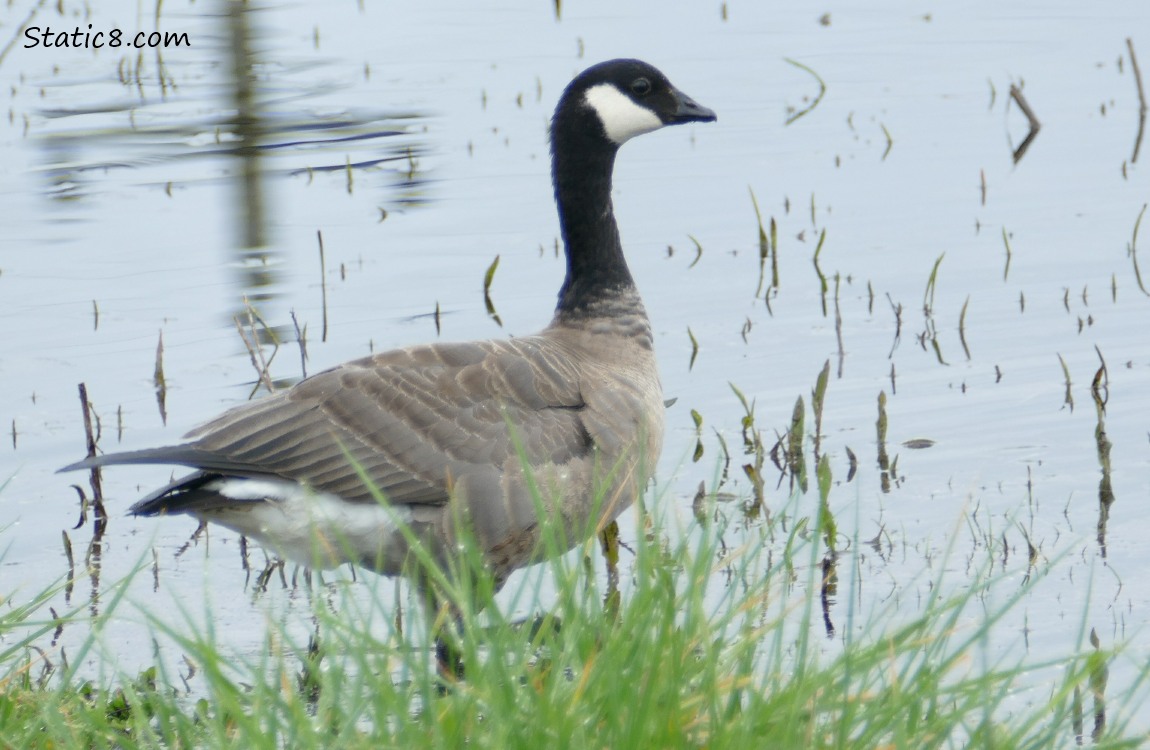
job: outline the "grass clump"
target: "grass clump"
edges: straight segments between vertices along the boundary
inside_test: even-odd
[[[819,592],[825,593],[825,512],[802,518],[791,509],[785,529],[780,522],[728,523],[716,509],[707,521],[677,527],[668,514],[641,512],[641,532],[623,546],[619,571],[595,574],[596,543],[546,564],[551,593],[525,583],[480,614],[464,606],[459,646],[468,670],[462,682],[439,676],[420,627],[396,628],[393,600],[347,578],[314,587],[303,638],[283,624],[268,626],[264,647],[254,659],[237,658],[213,632],[147,613],[158,647],[155,668],[93,681],[67,666],[48,676],[36,642],[54,627],[55,620],[36,621],[51,593],[0,613],[0,637],[24,634],[0,651],[0,748],[264,747],[685,748],[799,747],[810,748],[1039,748],[1068,746],[1078,737],[1103,748],[1136,747],[1143,738],[1127,734],[1120,721],[1134,706],[1116,706],[1093,738],[1083,708],[1104,699],[1106,671],[1119,656],[1090,646],[1055,663],[991,664],[990,632],[1041,577],[1033,574],[1023,587],[987,571],[909,614],[896,607],[869,615],[866,627],[857,628],[850,603],[842,638],[827,639]],[[96,646],[109,617],[125,606],[122,584],[105,594],[109,599],[84,648]],[[548,613],[526,627],[501,613],[525,608]],[[988,606],[989,592],[1012,589],[1001,605]],[[161,650],[189,666],[179,671],[158,656]],[[1046,670],[1058,676],[1035,685],[1033,674]],[[948,591],[942,580],[931,591]]]

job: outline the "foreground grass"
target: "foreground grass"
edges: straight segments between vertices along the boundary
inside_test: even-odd
[[[468,679],[445,686],[423,641],[393,628],[392,602],[363,595],[363,584],[335,584],[314,598],[314,637],[297,643],[273,625],[257,662],[240,662],[214,634],[148,614],[156,639],[179,651],[193,674],[172,674],[162,662],[138,675],[117,675],[95,686],[68,668],[44,678],[37,643],[57,622],[41,618],[51,591],[24,607],[0,612],[0,638],[23,633],[15,643],[0,639],[0,748],[268,747],[675,748],[679,747],[878,748],[1046,748],[1072,745],[1077,736],[1099,748],[1136,747],[1141,739],[1125,733],[1121,721],[1135,706],[1111,706],[1109,719],[1091,739],[1091,719],[1114,657],[1090,646],[1053,664],[996,664],[988,645],[991,630],[1027,590],[986,573],[911,615],[892,607],[836,643],[826,641],[819,600],[828,553],[813,522],[791,520],[788,532],[764,522],[732,530],[710,523],[679,531],[654,520],[623,555],[621,593],[588,570],[595,546],[548,564],[558,600],[538,628],[520,628],[489,607],[481,616],[467,611],[461,643]],[[120,586],[107,595],[102,621],[126,606]],[[1045,668],[1058,681],[1034,686],[1035,671]],[[997,608],[986,605],[993,590],[1009,591]],[[101,621],[96,621],[85,649],[98,646]],[[513,595],[534,607],[536,592],[526,589]]]

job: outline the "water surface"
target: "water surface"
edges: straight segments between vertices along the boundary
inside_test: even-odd
[[[712,489],[724,448],[740,449],[743,408],[729,383],[754,401],[755,423],[771,444],[828,359],[831,365],[821,444],[837,480],[830,497],[844,540],[881,540],[860,550],[852,596],[866,607],[895,598],[914,608],[940,565],[958,587],[970,566],[989,560],[1023,580],[1031,544],[1036,567],[1053,572],[1001,625],[1001,654],[1062,655],[1093,627],[1107,646],[1131,640],[1130,660],[1145,663],[1150,597],[1143,531],[1150,528],[1150,297],[1135,278],[1134,227],[1150,196],[1145,149],[1135,162],[1139,102],[1126,39],[1150,61],[1150,10],[1132,2],[1085,10],[1077,3],[1049,0],[1022,8],[987,1],[924,10],[921,4],[840,2],[818,12],[774,3],[671,3],[659,11],[595,2],[564,3],[561,19],[548,3],[263,8],[248,19],[260,114],[263,223],[255,234],[232,129],[237,106],[227,56],[234,42],[219,5],[165,3],[160,26],[188,33],[192,46],[139,52],[10,48],[0,65],[11,114],[0,126],[4,234],[0,238],[0,423],[9,434],[0,462],[5,594],[28,595],[66,573],[63,531],[83,559],[92,526],[76,529],[79,476],[53,473],[85,452],[77,383],[86,382],[107,451],[170,442],[203,419],[248,397],[258,384],[232,317],[250,300],[281,334],[307,326],[308,372],[369,352],[416,342],[527,334],[547,324],[563,271],[547,168],[546,124],[569,77],[593,62],[622,55],[648,59],[719,116],[718,124],[671,129],[628,144],[618,160],[615,203],[628,256],[654,322],[666,395],[674,399],[657,480],[660,502],[687,523],[699,481]],[[148,609],[208,600],[218,626],[240,651],[260,644],[264,611],[292,610],[295,593],[252,595],[234,536],[216,529],[184,551],[193,522],[123,518],[128,503],[172,474],[163,467],[131,467],[104,474],[111,517],[100,556],[105,585],[142,562],[158,571],[135,581],[130,597]],[[152,30],[155,19],[131,3],[103,3],[86,18],[67,2],[63,14],[39,9],[34,23]],[[753,190],[765,223],[777,223],[779,285],[763,291]],[[105,637],[108,654],[130,668],[140,659],[138,622]],[[1029,126],[1009,91],[1018,85],[1042,126],[1020,161],[1011,157]],[[879,469],[875,426],[880,391],[887,397],[889,473]],[[301,375],[299,350],[289,341],[276,353],[271,372],[286,382]],[[722,490],[746,499],[752,491],[736,454]],[[766,507],[784,508],[789,484],[768,466]],[[491,292],[500,324],[484,308],[482,275],[497,255],[501,259]],[[161,333],[165,392],[158,400],[153,372]],[[68,601],[82,605],[96,583],[83,576]],[[1112,690],[1136,674],[1126,662],[1112,669]],[[830,650],[846,628],[841,589]],[[691,409],[703,417],[702,458],[692,462],[698,440]],[[316,232],[323,232],[325,269],[322,278]]]

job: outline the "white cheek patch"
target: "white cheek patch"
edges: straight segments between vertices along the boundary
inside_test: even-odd
[[[647,108],[639,105],[611,84],[599,84],[588,89],[584,96],[585,103],[595,111],[603,125],[608,138],[619,146],[630,138],[662,128],[664,124],[654,112]]]

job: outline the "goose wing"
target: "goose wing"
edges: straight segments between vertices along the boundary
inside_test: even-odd
[[[428,345],[392,351],[353,361],[312,376],[292,388],[256,402],[238,406],[189,433],[186,444],[96,457],[72,465],[68,469],[120,463],[177,463],[202,470],[188,479],[202,480],[205,475],[279,477],[297,481],[351,501],[370,501],[372,496],[359,474],[360,469],[395,504],[445,503],[452,482],[477,472],[495,473],[521,450],[528,464],[564,464],[589,453],[592,443],[583,421],[578,369],[557,342],[540,336],[498,341]]]

